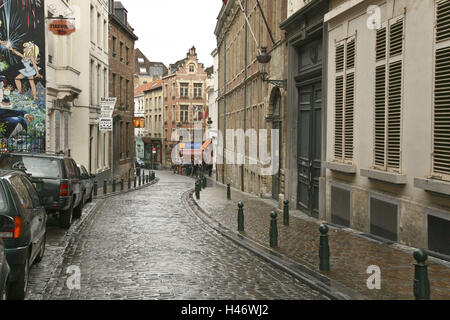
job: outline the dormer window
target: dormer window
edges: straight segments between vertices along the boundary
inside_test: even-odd
[[[189,71],[190,73],[194,73],[195,71],[195,64],[190,64],[189,67]]]

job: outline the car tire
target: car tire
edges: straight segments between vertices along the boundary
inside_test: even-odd
[[[68,210],[62,211],[61,211],[59,215],[58,220],[59,227],[65,229],[69,229],[72,223],[74,208],[73,210],[73,205],[72,203],[70,207]]]
[[[25,262],[21,267],[21,270],[18,277],[18,280],[9,284],[8,289],[8,299],[11,300],[24,300],[26,293],[28,285],[29,275],[30,264],[29,261],[29,254],[27,254],[27,258]]]
[[[46,242],[46,236],[47,234],[45,232],[43,239],[39,253],[36,258],[34,262],[35,263],[40,263],[42,260],[45,254]]]
[[[80,203],[75,209],[74,207],[73,213],[73,217],[74,219],[78,219],[81,218],[82,214],[83,207],[83,203],[84,195],[83,198]]]

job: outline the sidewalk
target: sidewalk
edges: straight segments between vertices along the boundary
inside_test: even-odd
[[[269,236],[270,214],[274,210],[278,212],[279,246],[274,251],[360,294],[370,299],[397,300],[397,299],[408,300],[414,299],[413,291],[414,265],[415,261],[411,252],[399,249],[397,245],[390,245],[361,237],[358,233],[330,227],[329,235],[331,272],[319,272],[319,230],[320,221],[296,214],[290,216],[290,227],[284,227],[282,213],[277,210],[275,202],[254,196],[232,189],[232,201],[226,201],[226,188],[208,179],[208,188],[201,192],[201,200],[197,201],[198,205],[213,219],[232,232],[237,233],[237,205],[241,200],[244,204],[245,220],[245,231],[241,235],[269,249]],[[434,259],[428,259],[428,266],[432,300],[450,300],[450,264]],[[367,268],[372,265],[378,265],[381,270],[381,290],[369,290],[366,284],[368,277]]]

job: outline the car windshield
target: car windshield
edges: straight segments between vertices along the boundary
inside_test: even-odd
[[[0,168],[6,169],[13,170],[21,169],[21,162],[25,166],[26,172],[37,178],[61,178],[60,161],[61,160],[49,158],[32,157],[24,156],[10,156],[5,158],[0,161]]]

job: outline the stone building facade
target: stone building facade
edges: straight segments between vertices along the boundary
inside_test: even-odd
[[[228,154],[235,158],[240,157],[237,148],[233,148],[232,137],[227,137],[227,129],[256,130],[258,142],[262,140],[263,130],[267,130],[267,138],[269,142],[265,153],[257,146],[257,161],[250,159],[250,148],[254,149],[249,138],[245,138],[245,165],[227,163],[227,156],[224,165],[217,164],[217,179],[224,184],[229,183],[234,187],[260,196],[282,201],[284,196],[286,129],[286,91],[284,86],[278,86],[262,80],[283,80],[287,78],[286,65],[287,51],[284,34],[279,27],[280,23],[287,18],[287,0],[270,0],[261,2],[261,8],[255,0],[238,1],[230,0],[222,7],[215,32],[217,39],[218,63],[218,99],[219,129],[223,137],[223,147],[217,153]],[[257,59],[262,47],[267,47],[267,51],[272,57],[265,76]],[[271,130],[279,130],[279,148],[272,150],[271,140]],[[268,165],[278,169],[272,176],[264,170]],[[243,10],[247,13],[249,23],[247,25]],[[267,21],[267,28],[263,18]]]
[[[145,112],[144,111],[145,123],[145,134],[143,139],[145,147],[145,161],[150,161],[154,168],[158,168],[162,163],[162,149],[164,120],[163,95],[163,89],[162,80],[157,80],[148,84],[144,90]]]
[[[450,19],[450,0],[435,0],[342,1],[332,0],[325,20],[328,24],[328,65],[327,146],[326,151],[327,181],[326,214],[322,218],[332,222],[411,246],[426,248],[430,251],[450,256],[450,111],[448,102],[450,95],[449,67],[448,60],[450,53],[450,34],[448,26]]]
[[[168,70],[166,66],[161,62],[151,62],[142,52],[139,48],[136,48],[135,53],[135,71],[134,86],[136,87],[147,84],[158,79],[161,79],[168,74]]]
[[[128,22],[127,17],[127,11],[121,2],[110,0],[109,28],[109,63],[110,67],[109,82],[110,96],[118,98],[113,117],[113,126],[111,152],[112,156],[112,173],[111,178],[116,179],[127,179],[134,176],[135,139],[133,118],[134,116],[134,81],[135,63],[134,53],[135,43],[138,39]]]
[[[108,49],[108,2],[104,0],[74,0],[69,3],[74,11],[73,15],[79,23],[76,24],[78,30],[70,36],[59,38],[54,43],[54,54],[61,55],[58,59],[63,63],[55,68],[56,73],[65,73],[62,77],[66,83],[66,88],[72,87],[74,91],[82,90],[74,101],[69,116],[69,127],[65,124],[60,127],[60,131],[69,129],[68,144],[72,157],[79,163],[84,165],[92,174],[96,174],[99,179],[107,178],[110,173],[110,139],[107,134],[100,132],[98,124],[100,116],[100,99],[109,96],[108,76],[109,70]],[[61,78],[56,78],[59,84]],[[67,117],[67,113],[60,116]],[[64,105],[59,103],[60,107]],[[58,115],[57,111],[54,116]]]
[[[184,142],[193,142],[194,136],[194,130],[201,127],[204,134],[206,127],[206,120],[204,115],[207,106],[206,85],[207,74],[203,65],[198,59],[195,47],[191,47],[185,58],[169,66],[169,75],[163,78],[163,82],[164,130],[163,137],[164,141],[163,152],[163,166],[169,169],[172,165],[172,161],[171,157],[172,149],[177,146],[180,141],[180,137],[176,134],[178,129],[182,129],[190,133],[190,139],[187,137],[182,137]]]

